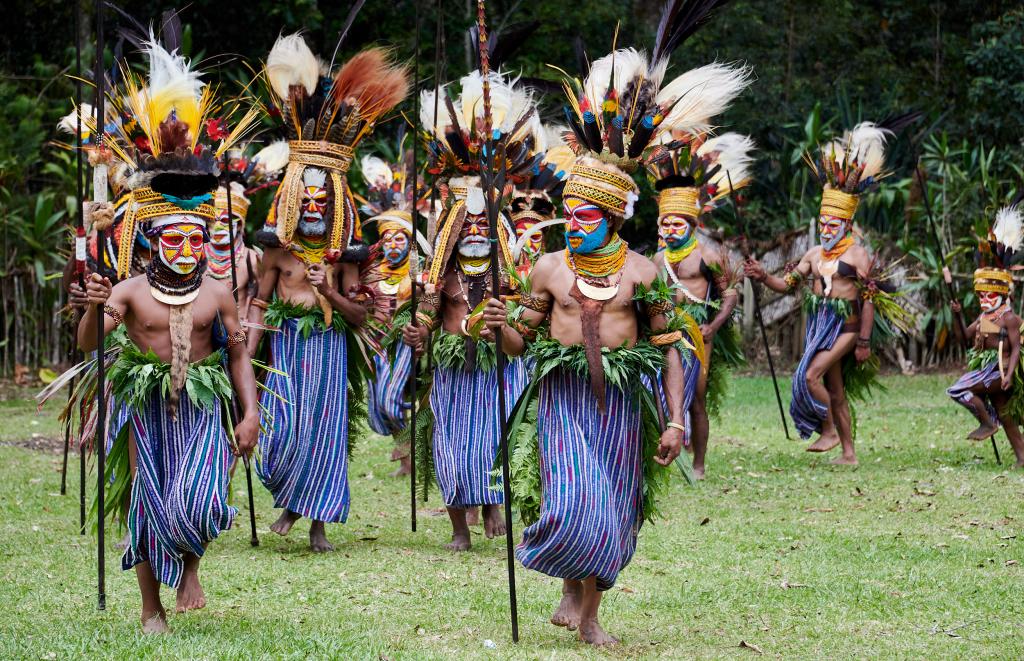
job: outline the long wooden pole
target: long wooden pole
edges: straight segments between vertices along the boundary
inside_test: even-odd
[[[413,327],[418,329],[417,313],[418,309],[417,282],[419,252],[417,241],[417,232],[418,156],[418,137],[415,123],[419,121],[420,97],[418,89],[420,64],[420,21],[419,0],[413,0],[414,10],[414,58],[413,73],[414,87],[413,91],[414,103],[412,138],[412,161],[411,170],[412,192],[410,250],[409,254],[411,283],[410,294],[410,304],[411,320]],[[410,475],[410,524],[412,533],[417,531],[416,460],[418,372],[418,360],[414,352],[407,388],[410,405],[410,445],[409,449]],[[439,14],[436,20],[443,20]],[[399,156],[404,160],[404,153]],[[404,199],[405,191],[401,193]]]
[[[790,440],[787,420],[782,400],[770,347],[763,319],[759,293],[759,284],[751,281],[751,289],[755,311],[755,317],[759,327],[769,367],[780,416],[783,426],[786,439]],[[737,218],[741,225],[745,226],[742,222],[742,214],[735,198],[735,192],[730,174],[727,170],[726,175],[728,180],[730,200]],[[751,254],[745,233],[741,245],[741,250],[744,258],[749,258]]]
[[[483,81],[484,132],[486,137],[486,152],[481,170],[488,220],[490,244],[490,267],[492,282],[492,296],[500,299],[501,291],[500,263],[498,258],[500,225],[499,194],[497,183],[503,188],[504,176],[499,175],[498,168],[504,169],[504,156],[500,166],[496,159],[492,128],[492,120],[489,77],[489,57],[485,15],[485,0],[477,0],[479,39],[480,68]],[[502,469],[502,481],[506,531],[506,558],[508,577],[512,640],[517,643],[519,638],[512,517],[505,382],[506,357],[503,350],[502,333],[497,331],[494,336],[496,357],[497,397]]]
[[[224,177],[225,183],[227,220],[230,246],[229,251],[232,295],[237,308],[238,298],[238,290],[236,260],[234,221],[232,207],[230,172],[230,156],[225,152],[225,168]],[[251,535],[250,544],[254,547],[259,545],[259,541],[256,528],[252,476],[249,456],[243,454],[242,459],[246,475],[250,528]],[[238,415],[236,406],[233,401],[231,411],[237,421]]]
[[[97,423],[96,440],[97,462],[97,501],[98,511],[97,530],[98,610],[106,610],[105,575],[105,480],[106,444],[105,357],[105,333],[103,304],[97,304],[95,309],[97,358]],[[102,155],[105,148],[105,86],[103,0],[96,0],[95,9],[97,26],[96,61],[95,71],[97,94],[96,112],[97,136],[97,147]],[[106,168],[101,166],[94,169],[98,173],[94,179],[94,202],[107,202]],[[104,243],[101,232],[97,230],[97,246],[100,251]],[[132,236],[123,240],[132,240]]]

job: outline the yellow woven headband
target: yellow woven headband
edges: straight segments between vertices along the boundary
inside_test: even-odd
[[[855,215],[859,202],[858,196],[831,189],[825,189],[822,195],[822,199],[820,209],[820,215],[826,215],[847,220],[851,220]]]
[[[980,268],[975,271],[974,276],[974,289],[979,292],[991,292],[1004,294],[1008,294],[1012,288],[1013,283],[1012,278],[1009,272],[1004,270],[989,268]]]
[[[673,187],[661,191],[658,201],[659,205],[659,212],[660,216],[673,215],[680,215],[692,218],[696,218],[699,214],[699,189],[692,187]]]

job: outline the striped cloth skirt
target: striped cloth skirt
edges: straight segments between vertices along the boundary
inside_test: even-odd
[[[947,390],[947,394],[956,402],[967,408],[974,396],[972,389],[980,385],[987,388],[999,382],[1001,378],[997,361],[992,361],[981,369],[969,371],[963,375]],[[988,410],[991,420],[998,421],[998,415],[993,405],[985,395],[979,395]]]
[[[495,464],[500,445],[500,422],[497,416],[498,393],[496,371],[466,370],[438,366],[434,372],[430,401],[435,420],[432,443],[436,478],[445,506],[457,508],[503,503],[502,491],[491,488],[492,480],[490,473]],[[506,417],[512,409],[525,388],[529,375],[521,358],[508,361],[505,376]]]
[[[641,412],[633,397],[610,385],[606,389],[606,415],[599,413],[588,378],[556,369],[547,375],[539,385],[538,418],[543,501],[538,521],[525,529],[515,555],[525,567],[559,578],[580,580],[592,576],[596,576],[598,589],[607,590],[613,586],[620,571],[629,563],[635,550],[642,515]]]
[[[807,384],[806,375],[812,360],[820,352],[830,350],[841,334],[846,320],[827,305],[820,305],[814,313],[808,318],[805,335],[805,351],[793,375],[792,380],[790,414],[802,439],[806,439],[815,433],[820,433],[828,414],[829,403],[818,402],[811,394]]]
[[[412,371],[412,349],[399,339],[388,356],[383,356],[375,354],[373,358],[375,373],[375,380],[368,385],[368,418],[371,429],[379,435],[392,435],[404,429],[406,423],[404,415],[409,408],[406,395],[409,378]]]
[[[288,376],[267,373],[266,386],[282,398],[262,390],[260,398],[264,411],[264,430],[260,434],[256,465],[257,474],[264,485],[274,495],[274,506],[322,522],[345,522],[350,508],[347,454],[348,413],[347,392],[347,352],[345,335],[334,330],[312,331],[307,339],[296,330],[296,320],[288,319],[283,323],[281,331],[269,334],[271,355],[270,364]]]
[[[122,568],[127,570],[142,562],[149,562],[155,578],[174,589],[178,586],[184,569],[184,553],[203,555],[205,546],[231,525],[237,512],[228,502],[229,465],[233,456],[221,420],[220,407],[207,411],[195,406],[182,389],[176,420],[172,420],[165,407],[165,399],[157,394],[152,395],[144,409],[131,411],[129,422],[132,426],[137,452],[137,471],[132,485],[128,521],[130,542],[122,558]]]

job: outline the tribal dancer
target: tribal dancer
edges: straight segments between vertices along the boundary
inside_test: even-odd
[[[576,156],[561,138],[566,128],[543,126],[534,134],[535,165],[531,167],[529,175],[516,185],[510,206],[512,222],[515,228],[517,239],[511,253],[521,275],[527,275],[544,250],[544,229],[549,226],[562,224],[561,219],[554,219],[556,208],[553,198],[560,197],[564,181]]]
[[[123,569],[135,568],[142,596],[143,632],[167,632],[166,615],[159,596],[160,582],[177,589],[178,612],[204,607],[205,598],[198,576],[199,561],[209,543],[232,524],[236,511],[228,503],[228,468],[234,439],[236,453],[248,453],[255,446],[259,423],[255,380],[245,349],[245,335],[229,292],[204,278],[207,224],[215,218],[212,193],[217,184],[216,159],[204,129],[210,93],[184,58],[150,42],[143,48],[150,59],[149,86],[129,73],[123,94],[116,97],[133,121],[119,124],[114,152],[132,169],[123,231],[133,233],[137,222],[149,221],[149,237],[157,246],[157,256],[141,275],[124,279],[112,287],[109,278],[94,272],[86,285],[89,305],[78,329],[79,345],[86,351],[95,351],[96,323],[103,323],[108,335],[123,323],[127,332],[109,376],[114,395],[130,412],[128,423],[110,431],[117,438],[108,468],[112,474],[126,475],[129,462],[136,466],[127,518],[131,540],[122,560]],[[233,388],[244,414],[231,433],[221,425]],[[118,261],[123,279],[131,263],[131,242],[121,242]],[[225,348],[216,347],[213,329],[220,323],[228,337]],[[230,381],[221,364],[222,351],[230,356]],[[96,305],[103,305],[103,319],[97,319]]]
[[[1022,319],[1011,310],[1013,282],[1009,269],[1023,254],[1019,251],[1024,243],[1024,222],[1020,208],[1009,206],[1000,210],[986,241],[982,241],[979,247],[981,265],[974,273],[974,288],[980,302],[981,314],[967,329],[968,339],[975,343],[968,353],[969,371],[947,390],[949,396],[969,410],[979,422],[979,427],[967,436],[972,440],[982,440],[994,435],[1002,423],[1016,457],[1016,467],[1024,467],[1024,442],[1018,425],[1024,418],[1024,377],[1020,360]],[[954,313],[960,313],[960,302],[954,302]]]
[[[411,295],[410,259],[413,234],[412,193],[405,190],[408,168],[413,165],[408,161],[404,169],[393,167],[378,157],[368,156],[361,159],[361,171],[368,187],[367,202],[362,209],[377,225],[380,257],[369,285],[373,293],[373,319],[383,327],[382,353],[374,356],[374,381],[369,384],[369,425],[379,435],[396,435],[406,428],[405,412],[409,407],[407,400],[407,387],[412,370],[413,350],[400,339],[401,328],[410,322],[408,303]],[[398,444],[397,439],[391,460],[401,462],[392,476],[408,475],[410,471],[409,444]]]
[[[443,90],[425,91],[421,103],[421,121],[432,134],[428,171],[447,180],[439,185],[444,208],[439,217],[425,293],[420,302],[418,326],[406,325],[403,339],[419,353],[424,351],[431,332],[440,326],[440,332],[432,341],[434,370],[429,403],[433,414],[432,457],[434,470],[453,528],[449,550],[464,551],[471,547],[467,509],[482,505],[486,537],[505,535],[501,490],[492,489],[490,475],[500,443],[500,422],[497,409],[497,384],[493,335],[483,324],[483,307],[491,293],[490,236],[497,233],[502,284],[510,287],[508,269],[515,264],[510,253],[515,232],[506,214],[508,199],[503,200],[499,226],[490,228],[479,178],[471,173],[479,171],[479,157],[487,138],[482,131],[482,75],[475,71],[462,79],[459,100],[451,102]],[[523,144],[537,120],[530,96],[496,74],[490,76],[495,134],[509,155],[529,153]],[[506,400],[510,409],[525,385],[527,374],[521,361],[510,361],[506,371]],[[524,160],[506,163],[509,177],[524,176],[530,162]],[[446,104],[433,124],[434,93],[445,95]]]
[[[594,62],[583,85],[577,84],[571,101],[569,144],[579,156],[569,174],[563,192],[566,250],[541,256],[530,275],[530,290],[518,299],[524,309],[521,320],[507,319],[500,301],[488,302],[487,325],[500,330],[511,353],[523,350],[524,340],[532,340],[531,354],[536,361],[535,376],[512,418],[513,466],[521,466],[512,486],[525,520],[530,523],[516,554],[525,567],[562,579],[562,599],[551,620],[553,624],[579,630],[581,640],[598,646],[617,643],[599,624],[598,614],[602,593],[612,587],[634,553],[641,523],[655,515],[655,496],[667,478],[665,467],[678,457],[684,440],[683,365],[704,360],[702,337],[695,320],[675,308],[670,287],[658,278],[655,263],[629,249],[617,232],[632,215],[639,190],[628,172],[636,172],[666,110],[678,102],[678,95],[659,89],[670,47],[659,45],[652,60],[634,49],[622,49]],[[664,430],[659,429],[658,401],[651,389],[662,370],[669,416]],[[536,429],[536,444],[525,430]],[[543,493],[525,493],[538,484]],[[683,29],[669,21],[672,30]]]
[[[866,121],[824,147],[817,161],[805,156],[823,188],[818,226],[821,245],[811,248],[795,266],[788,266],[782,278],[768,274],[756,260],[750,258],[743,267],[747,276],[780,293],[792,293],[809,278],[812,291],[805,295],[804,304],[809,316],[805,336],[805,351],[793,376],[791,414],[799,433],[804,440],[817,432],[821,437],[806,449],[810,452],[826,452],[841,444],[841,455],[831,463],[855,465],[857,461],[854,448],[855,421],[850,400],[863,400],[877,377],[878,359],[872,355],[872,344],[889,341],[895,329],[906,330],[907,315],[874,272],[876,262],[866,249],[855,241],[853,220],[861,195],[877,187],[884,173],[885,145],[889,131]]]
[[[709,434],[709,413],[718,414],[725,388],[728,368],[742,365],[744,361],[739,330],[731,321],[737,302],[736,278],[727,255],[699,240],[698,229],[705,214],[731,195],[730,182],[733,190],[745,186],[749,180],[748,168],[753,142],[749,137],[732,133],[708,139],[696,126],[707,123],[711,117],[697,118],[673,110],[662,124],[668,129],[678,126],[678,138],[666,136],[665,149],[649,167],[657,178],[655,187],[659,192],[659,235],[666,247],[653,260],[675,292],[675,302],[699,323],[708,359],[707,370],[693,360],[685,368],[683,399],[689,440],[693,451],[693,468],[696,479],[703,479]],[[740,92],[746,85],[747,71],[713,63],[685,74],[671,85],[697,77],[707,82],[695,94],[698,98],[705,94],[726,100],[730,91]],[[687,109],[698,107],[703,114],[710,110],[691,103]],[[688,82],[683,89],[694,87]]]
[[[269,338],[270,366],[266,386],[282,395],[281,399],[264,392],[260,402],[273,416],[261,438],[256,470],[264,485],[274,494],[275,506],[284,510],[270,530],[285,536],[300,517],[311,518],[310,545],[314,553],[334,550],[325,534],[324,523],[345,522],[349,511],[348,452],[351,410],[358,402],[349,400],[349,388],[364,377],[353,375],[356,356],[344,331],[364,326],[367,308],[345,295],[359,285],[358,266],[344,255],[362,236],[356,208],[346,177],[358,142],[371,132],[377,119],[404,99],[409,88],[408,70],[393,63],[385,49],[368,49],[356,55],[330,77],[319,77],[319,63],[299,34],[279,38],[267,58],[266,73],[289,139],[289,162],[260,237],[267,247],[261,264],[258,297],[251,300],[251,320],[276,328]],[[262,332],[256,328],[249,339],[250,353],[255,355]]]

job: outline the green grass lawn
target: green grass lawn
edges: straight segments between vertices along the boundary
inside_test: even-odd
[[[58,435],[50,410],[37,420],[28,401],[0,403],[0,658],[530,658],[660,657],[669,658],[1024,658],[1023,472],[1008,469],[1013,455],[1002,439],[1003,467],[995,466],[990,445],[962,441],[972,421],[942,393],[949,376],[888,377],[889,405],[862,406],[858,468],[837,468],[783,438],[769,381],[763,378],[734,379],[726,419],[713,427],[707,480],[695,488],[678,483],[662,506],[667,518],[642,530],[636,557],[604,599],[603,623],[624,642],[614,651],[593,651],[546,622],[559,596],[559,581],[517,568],[522,642],[510,643],[503,541],[474,536],[474,550],[458,556],[441,550],[450,533],[436,496],[419,509],[420,532],[409,532],[408,483],[390,479],[389,444],[379,437],[362,441],[351,471],[353,506],[348,524],[328,527],[338,551],[317,557],[306,549],[307,522],[300,522],[286,540],[267,531],[274,517],[269,496],[260,488],[257,501],[261,547],[250,548],[244,479],[234,481],[234,499],[242,508],[236,527],[213,543],[202,565],[209,606],[203,611],[170,617],[171,636],[139,636],[138,599],[134,573],[120,571],[119,552],[107,549],[108,611],[96,611],[94,537],[77,535],[77,462],[65,497],[58,496],[60,454],[11,445],[11,441]],[[173,593],[164,590],[164,604],[173,604]]]

